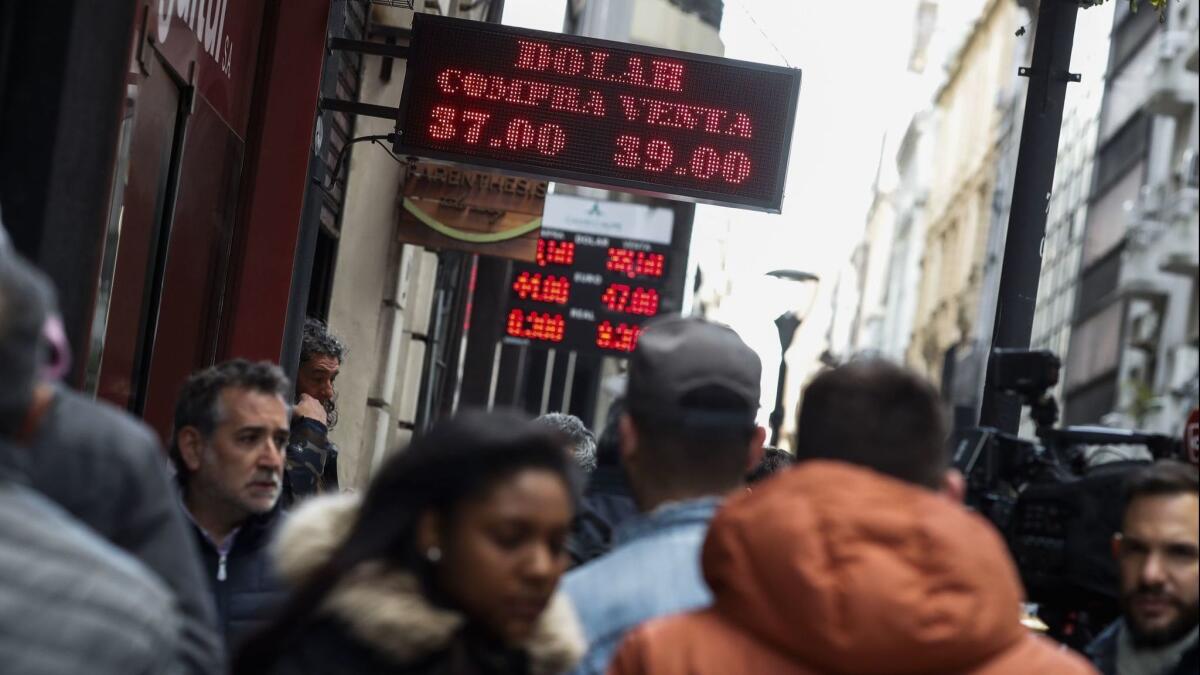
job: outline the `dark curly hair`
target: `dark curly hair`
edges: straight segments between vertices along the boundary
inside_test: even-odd
[[[305,319],[300,356],[301,365],[317,355],[334,357],[341,365],[347,352],[347,347],[342,340],[330,332],[326,323],[318,319],[310,317]]]
[[[182,459],[178,443],[178,434],[181,429],[190,426],[196,428],[203,436],[208,437],[220,423],[222,412],[219,408],[221,392],[229,388],[238,388],[276,395],[286,401],[290,387],[289,380],[278,366],[269,362],[253,362],[243,359],[233,359],[192,374],[185,382],[176,403],[169,454],[176,471],[180,484],[186,483],[189,471]]]
[[[348,350],[344,342],[334,334],[330,332],[326,323],[316,318],[308,317],[305,321],[301,349],[300,362],[301,366],[315,356],[328,356],[336,359],[339,365],[344,362],[344,358]],[[327,413],[327,425],[330,430],[337,424],[339,418],[335,399],[320,402]]]

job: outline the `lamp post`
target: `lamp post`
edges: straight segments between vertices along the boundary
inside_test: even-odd
[[[815,300],[815,287],[819,280],[818,276],[811,273],[794,270],[775,270],[766,275],[803,284],[813,284],[813,292],[807,307],[801,313],[796,309],[791,309],[778,316],[774,321],[778,331],[781,350],[774,409],[769,418],[771,432],[770,441],[771,446],[777,446],[785,414],[783,401],[787,375],[786,354],[794,339],[795,335]]]

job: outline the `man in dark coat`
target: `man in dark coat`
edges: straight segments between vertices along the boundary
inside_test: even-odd
[[[0,453],[0,462],[10,475],[42,494],[109,542],[133,556],[165,582],[181,615],[180,659],[189,673],[221,673],[224,663],[212,602],[205,589],[186,521],[177,508],[162,447],[148,427],[128,414],[49,382],[41,371],[47,350],[42,330],[55,305],[50,283],[42,274],[11,251],[0,251],[0,333],[0,357],[5,373],[0,403],[0,437],[9,440],[8,452]]]
[[[338,449],[328,437],[337,420],[336,395],[335,382],[346,354],[346,348],[342,341],[330,332],[325,323],[309,317],[305,323],[296,386],[295,406],[287,452],[283,498],[285,506],[290,506],[295,501],[318,494],[336,492],[339,486],[337,463]]]
[[[1195,466],[1164,459],[1132,475],[1126,490],[1126,504],[1121,531],[1113,540],[1118,562],[1122,618],[1104,631],[1086,650],[1094,665],[1105,675],[1194,675],[1200,671],[1200,528],[1200,476]]]
[[[279,498],[281,494],[285,451],[289,436],[288,381],[274,364],[232,360],[194,374],[185,383],[176,407],[171,457],[175,463],[182,492],[184,510],[194,526],[204,568],[215,599],[220,625],[226,638],[227,649],[232,653],[238,642],[263,623],[285,594],[270,562],[267,546],[280,519]]]

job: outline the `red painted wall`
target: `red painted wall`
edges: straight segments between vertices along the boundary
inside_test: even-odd
[[[140,415],[166,439],[178,390],[187,375],[216,361],[238,356],[277,361],[280,357],[324,56],[330,0],[161,0],[142,0],[149,37],[145,70],[132,63],[136,97],[132,106],[129,180],[122,194],[123,217],[112,294],[97,394]],[[188,106],[188,83],[195,85],[195,100]]]
[[[246,184],[249,191],[239,218],[245,225],[234,248],[234,258],[227,299],[227,321],[222,325],[223,340],[218,358],[242,357],[277,361],[280,357],[309,158],[314,131],[329,12],[329,0],[288,0],[271,3],[266,20],[271,34],[262,53],[266,61],[261,69],[251,134],[258,141],[249,158]]]

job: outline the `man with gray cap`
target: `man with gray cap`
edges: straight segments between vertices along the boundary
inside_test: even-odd
[[[579,675],[603,675],[625,633],[648,619],[707,606],[712,598],[701,574],[700,552],[709,523],[725,495],[742,487],[744,474],[760,460],[765,432],[755,421],[759,404],[761,360],[730,328],[694,318],[665,317],[646,324],[631,359],[625,413],[620,420],[621,458],[642,515],[621,525],[614,535],[614,550],[566,575],[564,586],[581,619],[590,650],[575,673]]]

